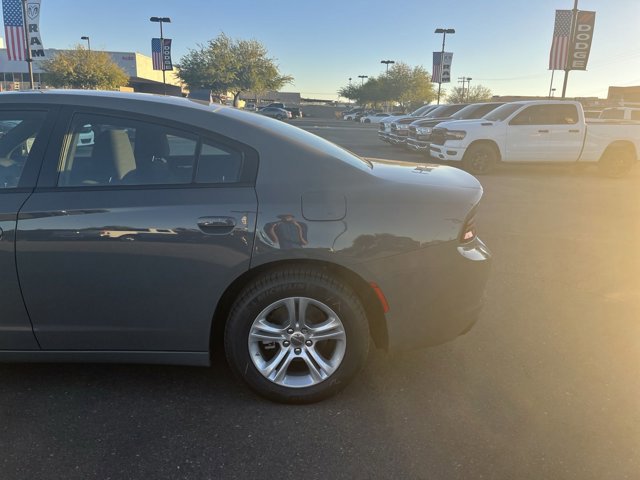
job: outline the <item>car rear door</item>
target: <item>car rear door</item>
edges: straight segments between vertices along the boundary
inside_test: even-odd
[[[16,255],[20,280],[37,339],[44,350],[207,351],[211,322],[218,300],[234,278],[248,269],[253,241],[257,204],[254,185],[257,168],[257,152],[213,133],[159,119],[115,112],[68,108],[50,146],[36,190],[19,213]],[[93,144],[80,143],[80,135],[89,126],[94,133]]]
[[[53,109],[14,104],[6,104],[0,107],[0,293],[0,350],[39,350],[21,293],[15,263],[15,252],[16,226],[18,211],[31,194],[41,165],[43,154],[51,129]]]

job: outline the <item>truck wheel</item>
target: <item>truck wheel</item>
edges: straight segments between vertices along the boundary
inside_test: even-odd
[[[226,355],[231,368],[255,392],[269,399],[286,403],[308,403],[321,400],[341,390],[364,365],[368,353],[369,337],[368,323],[361,302],[348,286],[319,270],[301,267],[289,267],[269,272],[250,283],[239,295],[233,306],[225,328],[224,338]]]
[[[621,177],[627,174],[631,169],[635,160],[633,152],[631,149],[623,147],[610,147],[603,155],[598,164],[599,172],[604,175],[613,178]]]
[[[492,146],[485,144],[477,144],[469,147],[463,157],[463,167],[470,173],[477,175],[486,174],[493,170],[494,167],[498,160],[498,156],[495,150]]]

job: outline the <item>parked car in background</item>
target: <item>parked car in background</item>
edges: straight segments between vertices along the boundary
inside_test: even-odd
[[[403,114],[395,116],[386,117],[379,123],[378,136],[379,139],[386,142],[389,142],[389,136],[391,132],[391,123],[396,120],[406,117],[412,117],[415,119],[426,115],[433,110],[439,106],[437,105],[424,105],[407,115]]]
[[[94,142],[94,133],[90,125],[85,125],[80,131],[78,137],[78,141],[77,145],[92,145]]]
[[[407,117],[401,117],[391,122],[390,131],[388,138],[389,143],[396,145],[403,145],[408,137],[409,128],[409,124],[417,119],[409,116]],[[442,118],[449,117],[466,106],[468,104],[452,104],[448,105],[441,105],[429,111],[422,117],[426,119]]]
[[[585,110],[584,113],[585,118],[588,119],[598,119],[600,116],[602,112],[603,111],[597,110]]]
[[[42,90],[28,93],[0,93],[0,120],[21,122],[11,133],[0,138],[0,206],[2,293],[0,299],[0,360],[150,363],[208,366],[221,336],[230,367],[239,378],[260,395],[281,402],[308,403],[331,396],[348,384],[366,362],[370,339],[381,349],[402,350],[447,342],[468,331],[479,316],[492,255],[477,236],[475,214],[483,193],[480,183],[465,171],[445,166],[366,160],[296,127],[234,108],[212,108],[182,98],[112,92]],[[87,124],[95,133],[94,146],[75,147],[80,134]],[[19,161],[11,152],[24,151]]]
[[[389,113],[379,112],[377,113],[369,114],[364,116],[360,118],[360,122],[363,123],[380,123],[383,119],[393,115],[393,114]]]
[[[354,121],[357,115],[361,115],[365,110],[362,108],[356,108],[343,114],[342,119],[348,121]]]
[[[430,147],[431,156],[438,160],[461,163],[464,168],[475,174],[489,173],[498,162],[529,163],[579,163],[585,165],[597,165],[603,174],[614,177],[625,175],[638,161],[640,149],[640,123],[629,120],[602,120],[586,123],[581,104],[577,102],[547,100],[508,103],[492,111],[482,119],[476,120],[443,122],[433,129]]]
[[[628,107],[614,107],[610,108],[605,108],[600,114],[598,118],[603,119],[607,119],[612,120],[616,119],[625,120],[640,120],[640,108]]]
[[[257,108],[255,103],[245,103],[244,110],[251,111],[256,111]]]
[[[293,119],[294,118],[301,118],[304,116],[300,107],[288,107],[284,109],[288,111],[291,113]]]
[[[258,110],[257,113],[273,118],[281,120],[293,118],[291,112],[282,108],[274,107],[265,107]]]
[[[444,121],[457,120],[469,120],[481,118],[493,110],[504,104],[504,102],[490,102],[486,103],[477,103],[469,105],[459,110],[449,117],[421,119],[416,120],[409,124],[408,136],[404,145],[410,150],[422,152],[430,157],[429,144],[433,128],[440,123]]]

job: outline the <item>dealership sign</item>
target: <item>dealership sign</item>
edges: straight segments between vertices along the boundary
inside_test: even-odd
[[[593,35],[595,20],[595,11],[578,11],[577,13],[574,34],[572,42],[567,66],[567,70],[586,70],[587,63],[589,56]]]

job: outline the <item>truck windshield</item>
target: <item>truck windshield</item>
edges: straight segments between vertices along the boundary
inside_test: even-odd
[[[420,116],[427,111],[431,109],[432,109],[433,106],[431,105],[423,105],[423,106],[414,111],[409,115],[412,116]]]
[[[482,118],[487,120],[494,121],[503,121],[507,118],[513,113],[524,105],[519,103],[511,103],[500,106]]]

